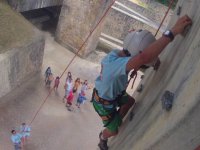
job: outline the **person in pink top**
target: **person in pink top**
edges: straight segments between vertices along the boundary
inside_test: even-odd
[[[68,97],[65,99],[67,100],[66,103],[66,107],[68,107],[68,110],[71,111],[72,111],[72,104],[74,97],[74,95],[72,89],[69,93]]]

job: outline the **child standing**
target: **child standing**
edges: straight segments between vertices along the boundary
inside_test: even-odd
[[[69,78],[66,83],[64,87],[65,91],[65,94],[63,98],[63,102],[66,102],[64,100],[68,97],[71,90],[72,90],[72,86],[73,82],[72,84],[72,78]]]
[[[54,90],[57,91],[60,81],[60,80],[59,76],[57,76],[54,83]]]
[[[18,133],[14,130],[12,130],[11,133],[12,133],[11,137],[11,141],[13,142],[15,150],[21,150],[22,148],[22,142],[21,141],[22,135]]]
[[[51,73],[51,69],[52,68],[48,67],[45,72],[45,84],[46,84],[49,76],[52,72]]]
[[[49,88],[51,85],[51,83],[54,79],[53,74],[51,72],[50,75],[49,74],[46,84]]]
[[[68,72],[66,79],[66,83],[69,79],[72,79],[72,75],[71,72]]]
[[[27,139],[30,135],[30,133],[31,129],[30,126],[26,125],[26,123],[22,123],[22,125],[20,127],[20,132],[22,136],[22,142],[24,145],[27,141]]]
[[[80,107],[80,105],[83,104],[86,99],[85,95],[87,95],[85,93],[87,92],[85,91],[89,89],[87,80],[85,80],[81,88],[81,91],[78,96],[77,102],[76,106],[77,105],[79,109]]]
[[[66,105],[67,108],[68,106],[68,110],[71,111],[72,111],[72,107],[73,97],[74,99],[73,91],[71,90],[67,98]]]
[[[73,90],[74,95],[76,93],[77,93],[79,87],[81,83],[80,80],[80,78],[77,78],[74,83]]]
[[[81,92],[82,90],[85,94],[86,90],[90,89],[88,85],[88,84],[87,80],[85,80],[81,88]]]
[[[76,107],[77,106],[79,109],[80,107],[80,105],[83,104],[86,99],[85,94],[84,95],[83,91],[81,91],[78,96],[77,101]]]

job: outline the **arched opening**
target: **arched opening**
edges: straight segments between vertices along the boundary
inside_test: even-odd
[[[54,7],[49,7],[37,9],[23,12],[21,12],[22,15],[34,25],[39,29],[43,31],[50,32],[54,37],[57,26],[61,9],[61,6],[52,6]]]

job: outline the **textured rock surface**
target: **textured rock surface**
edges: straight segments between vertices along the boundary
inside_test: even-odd
[[[200,111],[200,82],[199,78],[200,74],[200,33],[199,27],[200,21],[200,8],[197,1],[189,1],[179,0],[178,6],[182,7],[181,15],[188,14],[193,20],[193,25],[191,29],[185,37],[178,36],[165,50],[161,57],[162,64],[157,72],[149,71],[145,76],[144,91],[136,97],[138,105],[135,111],[135,116],[131,122],[127,122],[121,131],[120,136],[116,137],[110,144],[111,150],[170,150],[192,150],[199,145],[200,129],[199,125],[200,121],[199,115]],[[171,111],[167,112],[161,108],[161,97],[167,89],[175,94],[174,103]],[[170,27],[177,20],[178,16],[174,15],[170,23]]]
[[[105,25],[102,32],[109,35],[121,40],[123,40],[125,36],[128,32],[129,31],[133,29],[146,29],[150,31],[151,31],[154,35],[156,31],[167,10],[167,7],[158,3],[154,1],[146,2],[148,8],[144,8],[133,3],[129,1],[122,0],[118,0],[119,2],[123,4],[127,7],[139,13],[143,16],[149,19],[155,23],[156,25],[156,27],[152,27],[148,25],[150,24],[146,24],[118,11],[114,9],[111,10],[105,21]],[[167,16],[163,25],[165,29],[165,27],[169,21],[173,12],[172,9]],[[118,8],[120,8],[119,5],[115,4],[114,6]],[[128,13],[127,9],[123,9],[127,11]]]
[[[75,52],[80,48],[86,38],[90,33],[101,17],[108,6],[110,4],[111,0],[108,1],[104,0],[99,1],[93,0],[76,0],[78,1],[70,0],[65,0],[63,4],[63,6],[61,12],[57,29],[56,38],[57,41],[68,48]],[[98,26],[98,27],[93,33],[86,44],[84,46],[79,54],[84,57],[96,48],[98,42],[98,38],[100,34],[102,28],[102,24]]]
[[[12,7],[14,9],[20,12],[36,9],[40,8],[49,7],[53,6],[62,5],[63,0],[7,0],[8,2]]]
[[[1,85],[0,92],[0,97],[1,97],[8,93],[19,85],[24,81],[29,78],[37,72],[40,71],[40,66],[41,68],[43,58],[44,40],[43,36],[29,23],[24,18],[12,11],[10,7],[1,1],[0,6],[0,21],[1,19],[0,26],[0,66],[1,70],[0,75],[0,81]]]
[[[132,8],[139,13],[140,13],[148,18],[149,18],[155,21],[156,22],[160,22],[164,16],[166,11],[167,11],[168,8],[164,5],[163,5],[159,3],[155,1],[157,0],[134,0],[137,1],[143,1],[143,4],[145,4],[145,6],[138,6],[138,5],[131,2],[133,0],[117,0],[120,2],[131,8]],[[169,14],[166,18],[164,24],[167,25],[173,13],[172,9],[171,11],[170,9]]]
[[[114,37],[123,41],[123,40],[129,31],[133,29],[147,29],[153,33],[157,32],[155,31],[157,30],[131,17],[120,12],[116,10],[112,9],[112,10],[109,15],[106,19],[105,25],[102,31],[104,33],[110,36]]]

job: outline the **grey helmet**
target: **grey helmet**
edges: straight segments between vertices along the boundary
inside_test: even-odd
[[[157,40],[155,38],[152,34],[152,33],[146,30],[135,30],[137,31],[132,31],[128,33],[124,40],[123,47],[124,50],[128,50],[131,55],[131,57],[133,57],[139,54],[140,53],[152,43]],[[153,66],[156,62],[158,58],[156,59],[152,62],[148,64],[144,64],[148,66]]]

